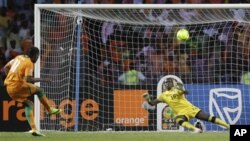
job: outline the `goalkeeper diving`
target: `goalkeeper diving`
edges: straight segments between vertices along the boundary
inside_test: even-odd
[[[175,115],[174,119],[176,123],[185,128],[190,129],[194,132],[197,133],[202,133],[202,129],[200,129],[191,124],[189,121],[193,118],[199,119],[204,121],[208,121],[222,126],[229,130],[230,127],[231,126],[224,121],[220,119],[210,115],[204,112],[199,108],[195,106],[186,99],[185,95],[189,93],[184,89],[183,84],[178,82],[174,79],[170,78],[167,78],[163,83],[163,92],[157,99],[151,100],[149,94],[147,93],[143,95],[143,97],[151,106],[155,105],[159,103],[165,103],[170,107],[172,108],[175,114]]]

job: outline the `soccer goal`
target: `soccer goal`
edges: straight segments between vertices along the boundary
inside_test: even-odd
[[[38,84],[43,88],[51,103],[55,107],[63,109],[62,113],[57,116],[48,116],[45,110],[35,97],[35,111],[36,121],[42,130],[77,131],[154,131],[158,130],[165,131],[180,130],[179,126],[174,123],[172,117],[166,118],[164,114],[167,107],[160,105],[153,107],[147,106],[148,110],[144,109],[142,95],[147,92],[151,94],[153,99],[157,97],[157,93],[161,92],[161,84],[169,75],[180,78],[189,93],[186,98],[206,112],[221,118],[231,124],[250,124],[250,86],[250,39],[249,35],[250,29],[250,4],[232,4],[222,5],[218,4],[152,5],[96,5],[60,4],[37,4],[35,8],[35,45],[41,49],[41,55],[35,66],[35,76],[44,78],[49,77],[53,82]],[[189,30],[190,37],[187,41],[181,42],[176,39],[176,31],[182,28]],[[204,121],[205,130],[212,131],[224,131],[222,127]],[[196,119],[190,122],[197,123]]]

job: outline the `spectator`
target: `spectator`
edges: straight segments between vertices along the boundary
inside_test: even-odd
[[[9,24],[10,19],[9,16],[8,18],[6,14],[7,10],[6,12],[7,9],[3,7],[0,7],[0,28],[7,28],[8,26],[8,22]]]
[[[196,83],[209,83],[209,76],[210,78],[208,71],[209,73],[208,62],[208,58],[207,58],[200,53],[198,54],[197,54],[196,58],[192,58],[192,70],[193,82]]]
[[[114,74],[115,76],[114,71],[115,69],[113,64],[111,60],[106,59],[102,62],[101,62],[100,66],[99,64],[98,72],[100,76],[100,82],[102,86],[108,86],[109,84],[113,84],[115,83],[114,78],[115,77]]]
[[[5,56],[7,60],[10,60],[16,57],[17,55],[22,54],[22,51],[20,47],[16,47],[16,41],[15,40],[11,40],[10,43],[10,47],[6,49],[8,50],[5,51]]]
[[[15,25],[14,24],[11,28],[11,30],[8,36],[7,37],[6,44],[7,42],[7,49],[11,49],[12,48],[13,49],[13,46],[10,44],[12,40],[15,40],[15,47],[14,48],[20,50],[21,50],[20,47],[20,40],[21,42],[19,35],[18,36],[19,28]]]
[[[106,44],[108,40],[110,35],[113,34],[114,30],[114,23],[108,22],[104,22],[102,26],[101,37],[102,35],[102,41],[105,45]]]
[[[121,48],[126,45],[126,42],[122,41],[120,41],[112,40],[111,42],[110,40],[109,51],[111,54],[112,61],[115,63],[121,63],[122,59],[122,55]]]
[[[157,79],[157,80],[161,77],[162,77],[164,70],[164,68],[163,67],[166,61],[166,58],[164,54],[160,52],[162,51],[161,50],[157,50],[151,54],[150,55],[148,58],[146,56],[145,59],[148,64],[148,66],[147,66],[151,74],[150,78]]]
[[[23,22],[22,20],[21,27],[18,34],[21,40],[26,39],[30,37],[29,32],[30,34],[30,29],[28,27],[28,21],[26,20],[24,21]]]
[[[242,76],[241,77],[241,84],[243,84],[250,85],[250,72],[244,72]]]
[[[181,79],[182,79],[184,83],[190,83],[191,81],[191,69],[189,59],[189,55],[183,50],[182,49],[178,57],[178,65],[179,75]]]
[[[143,81],[147,78],[139,71],[135,70],[134,65],[135,64],[130,64],[128,70],[126,70],[123,74],[119,76],[118,80],[121,82],[122,82],[123,85],[139,85],[141,80],[142,81]]]
[[[181,18],[185,21],[185,22],[190,23],[192,22],[194,18],[198,16],[198,12],[194,10],[187,10],[181,9],[179,13]]]

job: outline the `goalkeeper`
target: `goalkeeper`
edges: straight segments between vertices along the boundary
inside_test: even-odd
[[[177,81],[171,78],[167,78],[163,83],[163,93],[156,99],[151,101],[150,97],[147,93],[143,95],[144,99],[151,105],[155,105],[162,102],[167,104],[168,105],[172,108],[175,114],[175,115],[174,119],[176,123],[185,128],[186,128],[190,129],[196,133],[202,133],[202,129],[197,128],[189,122],[190,119],[195,118],[205,121],[208,121],[223,126],[228,129],[229,129],[230,125],[220,119],[210,115],[202,111],[197,107],[192,104],[185,98],[185,94],[189,93],[183,88],[183,84],[177,82],[176,86],[175,87],[173,83]]]
[[[50,114],[57,114],[61,112],[61,110],[60,109],[52,108],[49,106],[47,97],[45,95],[41,89],[32,83],[39,82],[46,82],[50,81],[48,79],[34,78],[33,75],[33,65],[37,60],[39,56],[39,49],[35,47],[31,47],[28,51],[27,55],[20,55],[16,57],[7,63],[4,68],[4,73],[8,75],[7,76],[4,82],[8,95],[15,101],[23,103],[25,106],[25,115],[31,128],[31,132],[33,136],[44,136],[44,134],[40,133],[35,126],[33,108],[33,102],[27,99],[27,98],[36,94],[41,102]]]

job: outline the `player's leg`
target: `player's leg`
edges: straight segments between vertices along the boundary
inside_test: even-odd
[[[27,100],[28,97],[32,95],[30,88],[26,85],[22,85],[22,87],[17,87],[7,86],[7,92],[12,99],[19,102],[23,103],[25,107],[25,116],[31,128],[31,132],[28,133],[30,133],[34,136],[45,136],[37,130],[34,119],[33,104],[33,102],[29,100]]]
[[[34,119],[33,104],[33,102],[29,100],[25,100],[23,103],[25,107],[25,116],[28,121],[29,124],[31,128],[31,134],[34,136],[45,136],[45,135],[39,132],[36,127]]]
[[[231,126],[224,121],[219,118],[217,118],[214,116],[212,116],[202,111],[200,111],[200,113],[199,111],[195,117],[196,118],[201,120],[208,121],[213,123],[218,124],[225,127],[225,128],[229,129],[230,127]]]
[[[37,130],[35,124],[34,119],[33,106],[33,102],[29,100],[25,100],[23,103],[25,107],[25,116],[28,121],[29,124],[32,130]]]
[[[49,113],[50,114],[57,114],[61,112],[61,109],[57,109],[50,106],[47,98],[44,92],[38,87],[32,84],[28,84],[31,90],[32,94],[36,94],[38,97],[40,101],[45,108]]]
[[[40,101],[44,106],[49,113],[50,114],[57,114],[61,112],[61,109],[57,109],[52,107],[51,108],[48,102],[48,100],[46,96],[42,90],[38,88],[36,92],[35,92],[37,95]]]
[[[187,117],[184,115],[179,115],[175,117],[175,122],[181,126],[185,128],[190,129],[193,131],[198,132],[196,133],[201,133],[202,131],[201,130],[197,128],[189,122]]]

